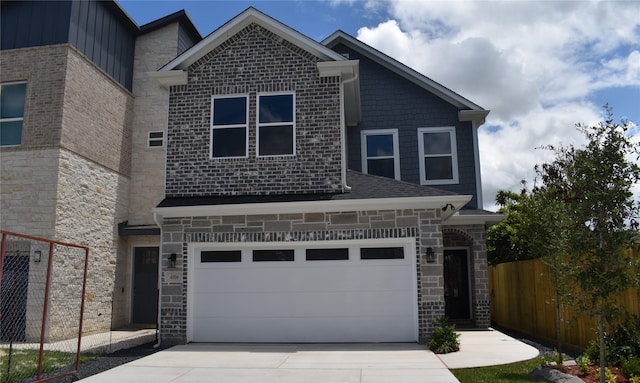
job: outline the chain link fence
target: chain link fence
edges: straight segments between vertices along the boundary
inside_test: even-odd
[[[31,381],[41,382],[77,373],[79,368],[82,327],[89,251],[87,247],[2,231],[2,239],[0,251],[0,383],[17,382],[30,377],[36,377]],[[55,374],[45,374],[54,370]]]

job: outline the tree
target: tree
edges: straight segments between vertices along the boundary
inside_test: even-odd
[[[542,185],[534,188],[534,194],[544,195],[563,215],[565,242],[559,242],[566,252],[572,271],[566,274],[567,278],[574,279],[581,293],[576,299],[582,309],[597,315],[600,347],[600,381],[604,383],[605,359],[604,325],[609,322],[616,309],[610,298],[639,283],[640,269],[638,262],[624,253],[638,233],[638,213],[640,206],[633,196],[632,188],[640,179],[640,168],[638,164],[639,144],[634,144],[630,136],[631,124],[624,120],[619,124],[613,122],[611,109],[606,105],[607,119],[596,126],[577,125],[587,138],[587,144],[579,149],[572,145],[565,147],[546,147],[557,156],[554,160],[535,168]]]

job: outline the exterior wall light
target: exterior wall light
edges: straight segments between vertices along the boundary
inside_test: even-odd
[[[35,250],[33,254],[33,261],[36,263],[40,263],[42,258],[42,254],[40,250]]]
[[[425,252],[427,264],[428,263],[435,263],[436,261],[436,254],[433,248],[429,247],[427,248],[426,249],[426,254]]]
[[[168,267],[171,268],[175,268],[176,266],[177,255],[176,253],[172,253],[168,258]]]

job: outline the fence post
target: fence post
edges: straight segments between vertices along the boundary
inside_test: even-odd
[[[46,328],[48,309],[49,296],[50,292],[51,272],[53,261],[54,242],[49,242],[49,252],[44,296],[41,330],[40,343],[39,356],[37,370],[37,379],[40,380],[42,376],[42,365],[44,349],[45,334]]]

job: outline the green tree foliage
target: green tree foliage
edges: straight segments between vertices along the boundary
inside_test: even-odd
[[[640,179],[640,168],[638,161],[639,145],[632,141],[630,135],[631,124],[625,121],[620,124],[614,123],[610,109],[606,107],[607,119],[596,126],[577,125],[588,141],[584,147],[577,148],[572,145],[546,148],[554,152],[555,160],[535,167],[541,185],[534,188],[533,194],[544,196],[545,201],[555,207],[549,210],[558,212],[557,218],[562,220],[557,229],[561,231],[559,240],[554,239],[550,241],[566,254],[567,268],[563,270],[565,280],[571,280],[578,286],[580,293],[573,296],[574,304],[598,317],[601,355],[601,370],[604,372],[604,325],[616,312],[617,308],[611,298],[634,286],[638,286],[640,277],[640,266],[637,260],[630,257],[626,251],[638,235],[638,223],[639,206],[632,193],[632,188]],[[553,220],[548,209],[539,213],[542,217],[541,222],[548,224]],[[600,380],[604,383],[604,373]]]

